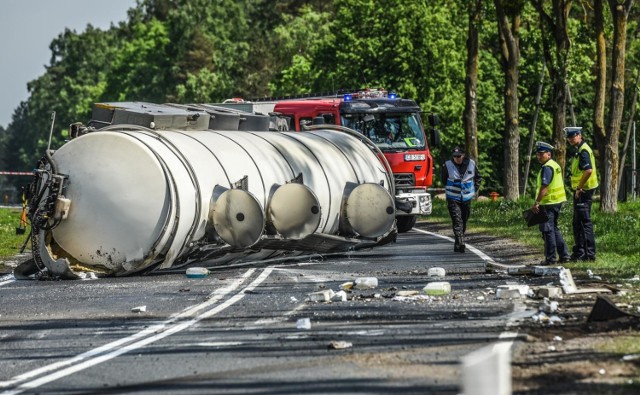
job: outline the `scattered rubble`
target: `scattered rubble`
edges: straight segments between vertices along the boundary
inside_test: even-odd
[[[423,292],[428,295],[434,296],[446,295],[451,293],[451,287],[449,282],[430,282],[423,288]]]
[[[352,343],[344,341],[331,341],[328,345],[328,349],[343,349],[350,348],[352,347]]]
[[[209,270],[205,268],[201,267],[191,267],[193,268],[188,268],[186,271],[186,277],[189,278],[204,278],[208,276],[209,274]]]
[[[375,277],[360,277],[362,278],[357,278],[354,282],[354,287],[357,289],[372,289],[378,287],[378,279]]]
[[[334,290],[329,289],[328,290],[324,290],[316,292],[309,294],[309,300],[312,302],[327,302],[331,301],[335,294]]]
[[[141,306],[134,307],[130,310],[133,312],[137,313],[146,312],[147,308],[146,304]]]
[[[428,277],[445,277],[446,273],[445,269],[440,267],[431,267],[433,268],[429,268],[427,274]]]
[[[307,330],[311,329],[311,322],[309,318],[301,318],[296,321],[296,328],[299,329],[303,329]]]

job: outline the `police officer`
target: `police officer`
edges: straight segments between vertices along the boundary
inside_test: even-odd
[[[455,238],[454,251],[464,253],[466,248],[464,240],[464,235],[466,231],[466,225],[471,212],[471,201],[475,196],[477,190],[482,178],[479,174],[477,168],[476,163],[472,160],[466,157],[464,150],[457,145],[452,152],[452,159],[445,162],[442,168],[441,175],[441,179],[445,187],[447,204],[450,216],[452,220],[452,225]]]
[[[566,244],[558,226],[558,219],[563,203],[567,201],[561,167],[552,158],[553,146],[545,142],[536,142],[536,155],[537,159],[542,166],[537,177],[537,182],[535,202],[531,208],[534,213],[544,210],[548,216],[548,220],[544,223],[538,225],[544,241],[544,249],[545,259],[539,264],[544,265],[553,265],[557,263],[556,256],[556,252],[561,263],[570,261],[570,255]]]
[[[573,198],[573,206],[574,210],[573,219],[574,246],[571,257],[573,261],[594,261],[596,258],[596,250],[595,239],[591,217],[591,212],[592,200],[595,190],[598,186],[598,180],[595,161],[592,149],[584,142],[581,131],[582,127],[568,127],[564,129],[568,143],[572,146],[577,149],[575,155],[572,159],[570,164],[571,178],[571,188],[574,193]]]

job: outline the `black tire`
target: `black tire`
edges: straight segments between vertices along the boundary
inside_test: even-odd
[[[417,218],[417,216],[399,216],[397,217],[396,218],[396,222],[397,228],[399,233],[403,233],[408,231],[413,228],[416,222]]]

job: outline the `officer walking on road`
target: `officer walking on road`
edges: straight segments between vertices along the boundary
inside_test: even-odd
[[[556,251],[561,263],[570,261],[570,255],[567,246],[558,226],[558,220],[563,203],[567,201],[561,167],[552,158],[553,146],[545,142],[536,142],[536,155],[537,159],[542,166],[537,177],[537,182],[535,202],[531,209],[535,214],[542,210],[547,214],[548,220],[544,223],[539,224],[539,230],[541,231],[544,242],[544,249],[545,259],[539,264],[544,265],[553,265],[557,263],[556,256]]]
[[[464,150],[457,145],[452,152],[452,159],[445,162],[442,168],[441,175],[441,179],[445,187],[447,204],[452,223],[455,240],[454,251],[464,253],[465,249],[464,235],[465,235],[467,222],[471,212],[471,201],[475,196],[482,178],[479,174],[476,164],[474,161],[466,157]]]
[[[574,210],[573,219],[574,246],[571,257],[572,261],[595,261],[596,257],[596,249],[594,232],[591,217],[591,212],[592,200],[595,190],[598,186],[598,179],[596,171],[596,165],[592,149],[584,142],[581,131],[582,127],[566,127],[564,130],[569,144],[577,149],[575,156],[572,159],[570,164],[571,176],[571,188],[574,193],[573,198],[573,206]]]

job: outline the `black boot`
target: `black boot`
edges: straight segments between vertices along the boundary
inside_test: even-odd
[[[454,234],[455,237],[454,252],[462,252],[461,249],[461,241],[462,237],[461,234],[457,233]]]
[[[464,253],[466,248],[464,238],[464,234],[461,234],[460,237],[459,248],[459,252]]]

